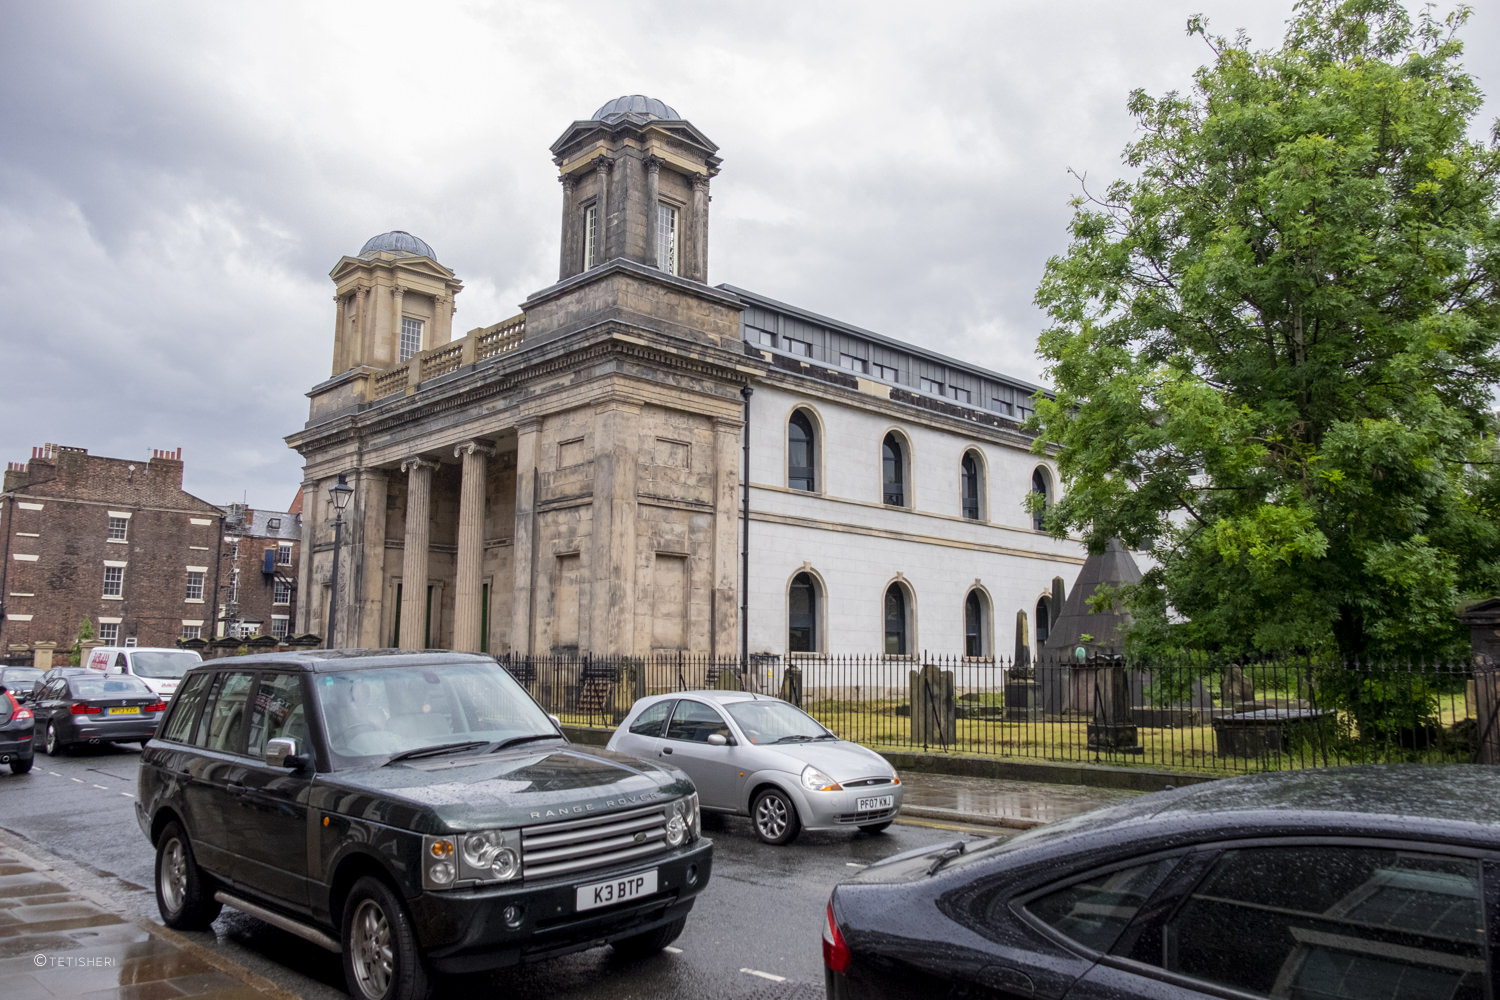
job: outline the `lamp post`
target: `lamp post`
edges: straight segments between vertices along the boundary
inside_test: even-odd
[[[330,580],[330,592],[328,622],[328,635],[325,641],[325,648],[333,648],[333,641],[335,637],[335,619],[339,573],[339,556],[341,541],[342,515],[350,500],[354,491],[352,487],[347,484],[345,474],[339,473],[336,484],[330,488],[329,496],[336,512],[333,524],[334,536],[333,559]]]

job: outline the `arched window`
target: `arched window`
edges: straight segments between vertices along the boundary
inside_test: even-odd
[[[817,586],[810,574],[803,572],[794,576],[789,590],[788,611],[788,652],[817,652],[818,633],[817,620],[818,603]]]
[[[888,433],[884,439],[882,447],[883,477],[883,502],[888,505],[906,506],[905,473],[905,458],[900,440],[894,433]]]
[[[909,651],[908,609],[909,605],[904,589],[898,584],[892,584],[887,589],[884,602],[885,638],[885,654],[890,655],[907,655]]]
[[[1049,597],[1043,597],[1038,600],[1035,610],[1036,622],[1035,630],[1036,634],[1036,642],[1039,650],[1046,642],[1050,634],[1051,604]]]
[[[985,624],[985,600],[978,589],[970,591],[965,600],[964,615],[964,655],[968,657],[981,657],[989,655]]]
[[[974,452],[970,451],[964,453],[961,463],[961,490],[962,516],[968,519],[979,520],[981,516],[980,495],[980,463]]]
[[[787,475],[789,488],[811,492],[816,488],[815,465],[816,441],[812,423],[805,411],[798,410],[790,417],[788,425],[788,464]]]
[[[1043,468],[1038,467],[1034,470],[1032,484],[1032,492],[1041,496],[1041,505],[1033,515],[1033,522],[1035,530],[1045,530],[1045,509],[1050,504],[1051,500],[1047,474]]]

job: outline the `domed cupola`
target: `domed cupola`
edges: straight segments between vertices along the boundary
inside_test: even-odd
[[[620,259],[651,267],[673,276],[707,282],[707,223],[710,179],[719,171],[718,147],[669,105],[656,98],[635,94],[617,97],[598,108],[590,118],[577,121],[550,147],[560,170],[565,202],[561,246],[560,281]]]
[[[370,259],[374,254],[382,251],[427,258],[436,262],[437,257],[429,244],[407,232],[398,230],[384,233],[370,238],[360,250],[358,256],[363,259]]]

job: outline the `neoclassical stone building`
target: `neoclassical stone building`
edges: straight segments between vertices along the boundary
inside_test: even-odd
[[[1084,552],[1038,531],[1024,505],[1028,492],[1054,490],[1053,469],[1033,456],[1020,425],[1036,387],[726,285],[707,285],[709,189],[721,163],[714,143],[659,100],[620,97],[569,127],[551,148],[563,188],[559,281],[527,298],[521,315],[452,337],[453,304],[463,285],[425,242],[401,231],[379,235],[334,267],[336,314],[332,376],[312,388],[308,425],[286,439],[305,459],[298,622],[332,636],[338,645],[431,647],[522,653],[892,653],[1010,654],[1019,627],[1036,616],[1056,577],[1072,580]],[[355,493],[342,521],[337,596],[329,594],[334,555],[330,490],[342,473]]]

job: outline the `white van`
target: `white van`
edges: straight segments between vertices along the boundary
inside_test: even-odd
[[[93,649],[84,665],[90,669],[110,673],[123,673],[133,675],[143,681],[151,691],[164,700],[169,700],[176,690],[181,678],[188,669],[202,662],[201,656],[195,651],[170,648],[105,646]]]

